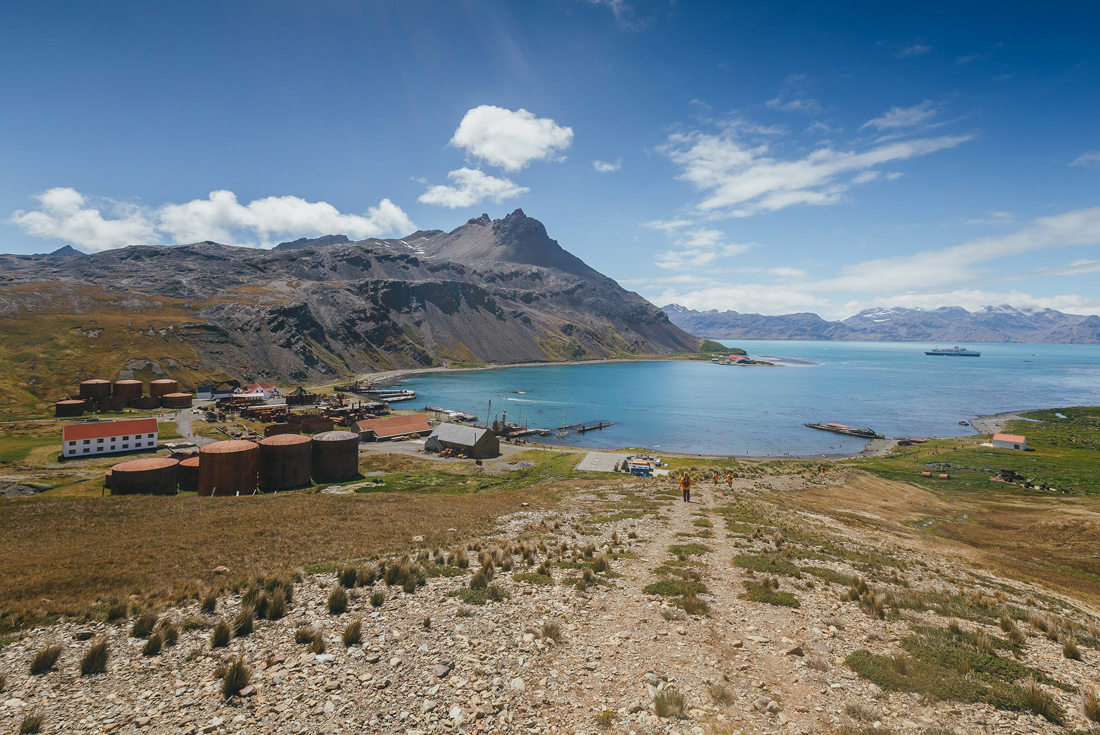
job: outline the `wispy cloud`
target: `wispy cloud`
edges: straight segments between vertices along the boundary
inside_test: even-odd
[[[641,19],[636,15],[635,8],[624,0],[585,0],[589,5],[602,6],[610,9],[619,27],[625,30],[634,31],[644,30],[650,23],[652,19]]]
[[[1090,151],[1079,156],[1068,165],[1072,166],[1089,166],[1100,165],[1100,151]]]
[[[743,217],[764,211],[774,211],[797,205],[824,205],[839,203],[852,182],[843,178],[844,174],[857,174],[887,163],[904,160],[955,147],[971,139],[970,134],[889,142],[863,150],[836,150],[831,145],[824,146],[799,159],[782,160],[772,155],[767,143],[747,143],[729,132],[710,134],[696,131],[671,134],[661,149],[681,170],[679,177],[708,195],[695,206],[700,213],[718,217]]]
[[[718,230],[702,227],[697,227],[674,236],[673,240],[674,248],[658,254],[655,260],[657,266],[665,269],[676,270],[705,267],[713,264],[716,260],[746,252],[751,248],[752,244],[726,242],[724,233]]]
[[[606,162],[598,160],[594,160],[592,163],[594,171],[602,173],[618,172],[622,167],[622,158],[618,158],[615,162]]]
[[[35,196],[39,206],[35,210],[14,212],[9,220],[32,236],[68,242],[94,251],[98,251],[138,244],[155,244],[166,239],[178,243],[212,240],[224,243],[269,246],[275,236],[299,236],[342,233],[359,239],[413,231],[415,227],[407,215],[387,198],[363,214],[342,213],[327,202],[311,202],[295,196],[268,197],[241,204],[233,192],[222,190],[211,192],[207,199],[197,199],[180,204],[168,203],[154,209],[101,197],[89,197],[71,188],[59,187]]]
[[[893,107],[878,117],[869,120],[860,126],[860,130],[871,127],[881,130],[896,130],[915,127],[924,124],[936,115],[933,100],[926,100],[920,104],[909,107]]]
[[[921,43],[914,43],[911,45],[902,47],[895,54],[896,58],[911,58],[925,55],[933,51],[932,47]]]
[[[417,199],[420,203],[455,208],[472,206],[486,200],[500,203],[507,199],[516,197],[528,192],[529,188],[517,185],[508,178],[490,176],[479,170],[474,170],[465,167],[448,173],[448,179],[452,181],[452,185],[433,185]]]
[[[986,217],[965,220],[963,224],[970,226],[1005,226],[1013,223],[1015,219],[1012,213],[1005,211],[993,211]]]

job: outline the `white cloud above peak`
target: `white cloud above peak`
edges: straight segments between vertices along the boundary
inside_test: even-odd
[[[1070,165],[1073,166],[1091,166],[1100,165],[1100,151],[1089,151],[1077,157]]]
[[[618,158],[615,162],[606,162],[599,160],[594,160],[592,163],[594,171],[602,173],[618,172],[622,167],[622,158]]]
[[[574,134],[571,128],[559,125],[553,119],[536,117],[533,113],[521,108],[515,111],[489,105],[482,105],[467,111],[450,142],[452,146],[465,150],[468,155],[509,171],[518,171],[526,167],[531,161],[544,160],[562,160],[562,153],[571,146]]]
[[[208,198],[194,200],[181,204],[170,203],[154,208],[102,198],[92,198],[66,187],[59,187],[35,196],[40,205],[37,210],[13,212],[10,221],[32,236],[64,241],[96,252],[131,245],[160,243],[166,240],[177,243],[213,240],[226,244],[271,245],[272,238],[343,233],[357,239],[404,233],[415,230],[415,226],[402,209],[386,198],[363,214],[345,214],[326,202],[311,202],[295,196],[268,197],[241,204],[233,192],[222,190],[211,192]]]
[[[418,198],[418,202],[451,208],[468,207],[488,199],[497,203],[527,193],[529,189],[516,184],[509,179],[490,176],[479,170],[464,167],[447,174],[453,185],[434,185]]]

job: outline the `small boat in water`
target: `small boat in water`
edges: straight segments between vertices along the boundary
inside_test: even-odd
[[[831,423],[824,424],[820,423],[805,423],[806,427],[824,431],[862,438],[869,439],[885,439],[883,435],[875,432],[870,428],[865,429],[853,428],[846,425]]]
[[[935,356],[956,356],[979,357],[981,353],[956,346],[952,348],[936,348],[930,351],[925,352],[926,355]]]

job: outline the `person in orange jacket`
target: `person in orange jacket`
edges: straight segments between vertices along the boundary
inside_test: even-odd
[[[731,490],[732,488],[732,484],[734,477],[732,471],[728,471],[726,476],[726,480],[728,485]]]
[[[685,473],[682,477],[680,483],[680,487],[683,492],[683,498],[684,502],[690,502],[691,478],[689,474]]]

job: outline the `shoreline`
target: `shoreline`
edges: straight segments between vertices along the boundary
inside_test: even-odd
[[[701,459],[734,459],[738,461],[758,462],[784,459],[795,460],[836,462],[850,459],[885,456],[896,446],[898,438],[871,439],[860,452],[853,454],[836,453],[763,455],[707,454],[684,452],[663,452],[657,449],[637,447],[590,447],[567,444],[552,444],[530,439],[524,446],[552,450],[585,452],[600,451],[620,453],[625,452],[643,452],[681,457],[697,457]],[[369,380],[373,382],[396,381],[416,375],[446,372],[461,372],[523,368],[625,363],[664,362],[680,362],[685,360],[656,356],[633,359],[629,358],[612,358],[596,360],[553,362],[511,363],[493,363],[482,366],[453,368],[445,366],[391,370],[359,376],[354,380]],[[1003,430],[1007,421],[1025,419],[1021,414],[1037,410],[1050,410],[1051,406],[1013,410],[989,415],[977,415],[968,421],[967,425],[979,435],[996,433]],[[330,388],[347,382],[347,380],[321,386],[311,386],[309,390]],[[936,436],[928,439],[963,438],[959,437]]]

